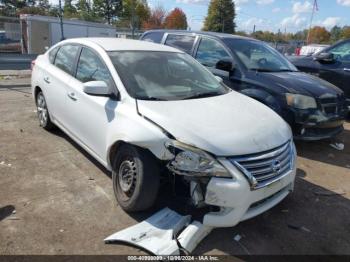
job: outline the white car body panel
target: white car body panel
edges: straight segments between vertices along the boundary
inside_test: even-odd
[[[265,151],[276,147],[290,140],[292,134],[288,125],[275,113],[270,109],[257,101],[234,91],[228,94],[209,98],[191,100],[171,101],[138,101],[139,112],[149,118],[161,126],[180,141],[204,150],[218,156],[230,156],[243,155]],[[251,127],[254,122],[254,128]]]
[[[109,170],[111,170],[110,156],[111,148],[117,143],[123,141],[149,150],[158,160],[170,160],[174,157],[165,146],[166,142],[176,139],[181,142],[209,152],[215,156],[232,175],[233,179],[212,178],[207,186],[205,204],[220,206],[223,212],[218,213],[209,213],[204,218],[203,225],[211,227],[219,227],[232,226],[243,220],[259,214],[274,206],[280,201],[293,189],[295,174],[295,164],[288,174],[272,185],[256,190],[252,190],[245,176],[232,165],[224,156],[238,156],[261,152],[273,149],[292,139],[292,134],[290,128],[277,114],[267,107],[252,99],[233,91],[225,95],[207,98],[176,101],[137,101],[128,94],[106,51],[116,50],[132,50],[182,52],[178,50],[167,46],[132,40],[90,38],[66,40],[57,45],[71,43],[83,45],[92,49],[102,58],[108,68],[117,88],[114,93],[120,97],[116,98],[89,95],[83,92],[83,84],[73,77],[52,65],[48,57],[48,52],[38,57],[35,64],[32,75],[32,90],[34,95],[39,86],[46,97],[51,120]],[[251,204],[272,196],[279,191],[283,193],[274,197],[255,210],[249,210]],[[68,95],[73,92],[76,99],[72,100]],[[49,76],[49,83],[43,80]]]

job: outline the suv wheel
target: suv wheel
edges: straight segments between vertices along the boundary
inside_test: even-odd
[[[50,130],[54,128],[54,124],[51,121],[48,110],[46,100],[41,90],[37,95],[36,98],[37,112],[39,120],[40,126],[47,130]]]
[[[113,163],[113,170],[112,175],[114,192],[119,205],[126,211],[132,212],[145,210],[151,207],[154,203],[156,199],[159,187],[159,166],[153,155],[148,151],[129,145],[122,145],[119,149]]]

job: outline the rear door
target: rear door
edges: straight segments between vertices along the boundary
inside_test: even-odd
[[[74,69],[75,60],[79,50],[79,46],[75,45],[68,44],[52,50],[52,54],[50,51],[49,58],[51,63],[47,65],[48,68],[44,71],[43,78],[45,85],[45,89],[44,94],[48,104],[49,109],[54,119],[62,125],[65,126],[66,119],[67,113],[65,102],[67,94],[68,84],[72,78],[72,73]]]
[[[114,119],[115,109],[118,103],[117,99],[112,97],[88,95],[83,90],[83,84],[90,81],[104,81],[113,88],[116,88],[114,82],[108,68],[98,54],[93,50],[87,47],[83,47],[81,51],[79,59],[77,63],[75,78],[73,77],[69,84],[66,109],[69,113],[67,120],[67,124],[73,136],[101,158],[104,158],[106,153],[107,125]]]

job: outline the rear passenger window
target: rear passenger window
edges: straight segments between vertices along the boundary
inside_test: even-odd
[[[79,49],[79,46],[75,45],[63,45],[58,51],[54,63],[57,67],[66,72],[69,74],[72,74],[73,69],[76,56]]]
[[[206,38],[202,38],[202,40],[201,40],[197,51],[196,58],[200,63],[208,67],[215,67],[217,62],[220,60],[226,59],[230,59],[231,58],[227,51],[224,48],[218,41],[212,39]]]
[[[82,82],[85,83],[85,82],[94,81],[105,81],[108,85],[112,85],[113,82],[108,69],[104,63],[101,60],[97,54],[86,48],[83,48],[78,62],[76,78]]]
[[[167,37],[165,44],[182,50],[189,54],[190,54],[195,40],[195,38],[194,36],[184,35],[175,35],[169,34]]]
[[[49,60],[51,64],[54,64],[54,62],[58,49],[59,51],[60,46],[56,47],[49,52]]]
[[[160,32],[150,32],[143,36],[142,40],[150,42],[159,43],[161,43],[161,41],[163,37],[164,33]]]

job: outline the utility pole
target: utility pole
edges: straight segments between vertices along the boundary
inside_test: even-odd
[[[253,37],[255,37],[256,25],[254,23],[253,30]]]
[[[59,17],[60,21],[61,35],[61,40],[62,42],[65,38],[64,39],[63,23],[63,15],[62,4],[62,0],[59,0]]]
[[[311,39],[310,38],[312,26],[314,15],[315,11],[318,11],[318,7],[317,0],[314,0],[312,13],[311,16],[309,28],[307,38],[307,44],[309,44]]]
[[[134,39],[135,33],[135,1],[132,0],[131,13],[131,19],[132,35],[132,39]]]

